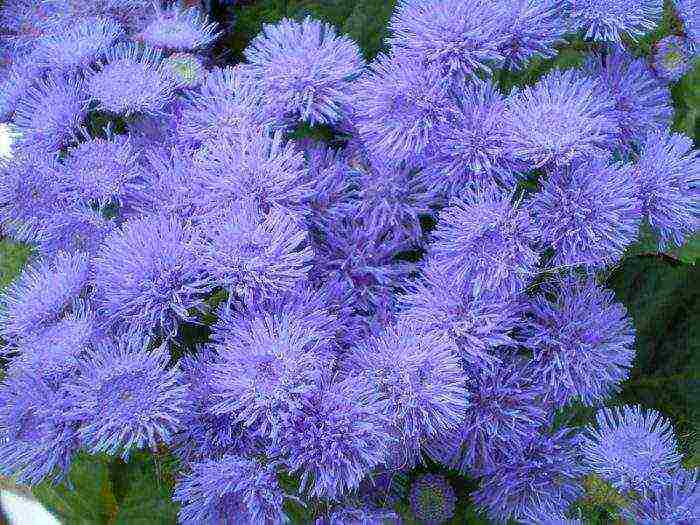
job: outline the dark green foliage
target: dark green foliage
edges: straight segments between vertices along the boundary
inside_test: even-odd
[[[8,239],[2,239],[0,242],[0,289],[4,288],[14,280],[20,273],[23,266],[30,256],[32,251],[29,246],[22,244],[16,243]]]

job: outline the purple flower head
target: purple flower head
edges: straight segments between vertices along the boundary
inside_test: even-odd
[[[95,67],[86,80],[88,93],[99,103],[100,110],[126,117],[136,114],[160,114],[173,97],[175,86],[173,79],[164,66],[162,54],[157,49],[130,44],[119,44],[107,51],[106,58]]]
[[[441,75],[436,69],[426,69],[420,62],[392,55],[380,55],[369,67],[369,71],[354,82],[353,118],[362,140],[373,157],[383,159],[390,164],[408,160],[410,165],[429,148],[436,127],[445,117],[445,110],[454,104],[447,87],[440,83]]]
[[[358,494],[361,500],[382,508],[389,508],[393,507],[406,497],[408,486],[408,478],[404,471],[388,468],[380,467],[364,478],[359,487]]]
[[[20,99],[32,85],[36,81],[41,77],[43,71],[32,63],[31,59],[24,56],[15,56],[11,65],[4,69],[0,78],[0,118],[4,121],[11,119]]]
[[[607,94],[601,84],[586,77],[576,70],[555,70],[542,77],[537,84],[512,92],[507,102],[505,129],[511,150],[515,158],[534,168],[561,166],[576,160],[604,154],[615,145],[619,131],[613,100]]]
[[[202,264],[200,255],[193,244],[194,233],[191,227],[181,225],[178,220],[157,216],[130,219],[118,230],[109,235],[94,260],[94,278],[97,307],[104,324],[122,330],[146,334],[154,332],[170,336],[177,332],[179,320],[192,320],[191,310],[201,308],[203,295],[209,288],[202,280]]]
[[[373,468],[386,460],[389,442],[388,425],[381,402],[363,383],[351,378],[345,381],[328,384],[322,382],[310,391],[301,395],[297,406],[291,408],[282,415],[281,428],[277,444],[270,451],[282,460],[291,473],[300,474],[300,487],[311,496],[324,497],[334,500],[357,488],[360,482]]]
[[[529,207],[523,204],[511,204],[512,195],[490,185],[467,191],[451,201],[449,206],[441,211],[434,235],[435,242],[430,246],[428,266],[439,267],[453,280],[453,285],[462,288],[471,286],[477,295],[483,291],[511,293],[517,293],[534,277],[539,255],[533,248],[537,232]]]
[[[209,46],[218,38],[217,23],[211,21],[196,8],[182,9],[175,5],[162,9],[157,9],[155,15],[145,28],[136,35],[135,39],[154,47],[175,51],[191,51],[200,50]]]
[[[660,78],[668,81],[675,82],[679,81],[689,70],[691,66],[693,58],[693,54],[687,40],[682,37],[672,35],[664,38],[657,43],[655,49],[653,66],[656,73]]]
[[[620,48],[616,48],[604,55],[593,56],[587,63],[585,69],[586,73],[603,85],[608,95],[601,95],[601,97],[614,100],[615,117],[623,143],[637,142],[643,139],[648,130],[660,126],[670,125],[673,114],[671,95],[667,85],[655,78],[645,60],[641,58],[636,59]]]
[[[309,289],[296,297],[292,294],[265,301],[255,301],[243,308],[233,308],[225,304],[213,329],[213,339],[221,359],[213,368],[212,377],[217,401],[211,409],[217,415],[232,414],[239,421],[262,437],[274,439],[278,433],[282,415],[300,402],[300,397],[317,383],[324,368],[329,365],[334,334],[334,319]]]
[[[169,70],[177,85],[182,88],[191,89],[200,86],[205,80],[207,76],[207,71],[201,59],[196,55],[188,53],[175,53],[166,59],[164,63],[166,70]]]
[[[515,361],[506,361],[499,367],[492,369],[467,368],[467,405],[464,421],[457,430],[448,436],[440,436],[427,447],[427,454],[435,460],[464,474],[474,475],[495,467],[503,460],[508,451],[526,445],[548,419],[548,412],[541,401],[542,390],[528,370]]]
[[[29,148],[35,148],[46,151],[57,151],[76,139],[76,133],[78,128],[87,114],[87,99],[82,90],[82,81],[73,76],[49,75],[36,84],[29,87],[18,101],[14,116],[14,123],[17,129],[22,135],[18,143]]]
[[[662,16],[663,8],[663,0],[642,0],[638,1],[622,0],[566,0],[566,12],[572,29],[584,32],[584,38],[597,41],[610,42],[621,44],[624,36],[628,36],[635,39],[656,28]]]
[[[489,182],[497,180],[513,185],[513,177],[511,171],[518,166],[512,156],[505,132],[504,124],[505,102],[503,97],[491,82],[487,81],[482,83],[469,84],[456,100],[456,104],[446,108],[444,120],[435,130],[431,151],[426,163],[426,173],[431,177],[430,184],[445,185],[446,194],[454,194],[471,182]]]
[[[696,469],[688,471],[680,468],[671,477],[670,481],[663,485],[653,487],[642,495],[641,499],[633,501],[630,509],[623,509],[623,516],[631,522],[643,525],[667,524],[682,525],[692,525],[700,522],[700,472]]]
[[[359,76],[365,64],[357,44],[345,36],[337,34],[333,26],[307,17],[303,22],[297,22],[286,18],[274,25],[264,25],[261,34],[251,41],[244,53],[250,64],[252,70],[261,81],[265,102],[276,111],[312,124],[333,124],[343,117],[343,109],[350,101],[350,82]]]
[[[700,44],[700,8],[695,0],[673,0],[674,7],[678,16],[681,21],[686,36],[689,40],[693,48],[693,51],[697,53],[697,48]]]
[[[593,278],[580,279],[574,276],[568,276],[544,286],[543,293],[531,299],[527,308],[528,319],[525,345],[532,350],[532,365],[536,376],[543,385],[547,401],[561,407],[576,399],[580,400],[589,405],[605,399],[620,389],[619,384],[628,377],[634,358],[635,330],[623,304],[615,302],[613,293],[598,286]]]
[[[262,215],[253,204],[243,202],[236,204],[208,222],[202,235],[202,263],[215,283],[242,297],[264,296],[277,292],[290,291],[307,276],[314,252],[309,245],[308,234],[290,213],[280,209],[274,209],[267,215]]]
[[[1,315],[2,337],[8,340],[19,341],[55,322],[72,309],[75,302],[84,291],[88,280],[89,268],[88,258],[83,253],[74,255],[59,253],[54,259],[41,261],[27,265],[18,279],[3,292]]]
[[[327,517],[316,518],[315,525],[395,525],[401,523],[400,519],[394,511],[386,509],[377,509],[372,506],[346,505],[340,507],[334,508]]]
[[[411,486],[409,498],[412,512],[416,518],[427,525],[438,525],[451,519],[454,514],[457,499],[454,490],[448,481],[444,476],[433,474],[425,474],[418,477]]]
[[[401,309],[400,317],[422,326],[424,330],[445,335],[454,341],[464,361],[475,367],[490,367],[499,365],[499,347],[515,347],[516,343],[510,335],[520,321],[519,308],[515,302],[507,298],[491,293],[477,293],[471,290],[455,286],[449,275],[428,267],[424,279],[411,282],[406,289],[406,293],[399,298]]]
[[[235,137],[242,130],[247,130],[253,124],[270,124],[273,120],[273,114],[262,106],[260,82],[254,77],[248,65],[237,65],[237,66],[211,70],[200,89],[189,93],[182,112],[182,121],[178,130],[182,137],[196,144],[223,137]]]
[[[564,40],[566,29],[561,11],[564,0],[507,0],[501,20],[501,31],[505,37],[498,49],[505,59],[504,67],[514,71],[525,68],[528,61],[534,57],[553,58],[557,53],[556,45]]]
[[[82,441],[93,453],[102,452],[115,455],[120,453],[125,460],[133,449],[148,447],[154,450],[160,442],[168,443],[178,427],[183,410],[186,389],[178,384],[178,369],[168,369],[169,354],[164,346],[148,352],[140,344],[138,339],[124,339],[117,343],[106,342],[99,345],[95,351],[89,351],[81,364],[80,373],[73,378],[67,387],[74,405],[71,410],[71,417],[80,422],[80,436]]]
[[[407,463],[411,466],[420,456],[420,447],[426,443],[455,430],[463,423],[465,409],[467,405],[466,379],[457,354],[457,349],[449,339],[433,332],[426,332],[418,326],[405,322],[395,327],[389,326],[382,335],[369,337],[357,345],[348,357],[346,365],[351,374],[356,374],[374,390],[385,405],[385,414],[389,418],[392,436],[399,441],[393,446],[394,462],[401,466]]]
[[[59,12],[61,7],[58,1],[52,0],[46,0],[39,2],[32,0],[18,0],[4,3],[0,10],[0,25],[3,29],[3,33],[8,35],[10,41],[16,49],[24,49],[33,47],[37,39],[43,35],[52,32],[55,28],[55,17]]]
[[[576,453],[576,438],[571,436],[571,429],[563,428],[552,434],[537,434],[526,444],[507,451],[506,456],[482,475],[480,488],[471,494],[478,508],[485,509],[490,519],[502,524],[509,518],[517,519],[543,507],[562,512],[583,493],[579,482],[585,472],[580,465]]]
[[[66,416],[66,410],[71,406],[65,395],[51,386],[39,376],[31,371],[27,372],[21,367],[10,367],[0,386],[0,475],[15,478],[18,482],[34,485],[47,478],[53,481],[63,478],[68,472],[72,458],[80,446],[75,426]]]
[[[679,467],[681,458],[671,423],[656,410],[643,411],[639,406],[626,405],[621,407],[605,408],[596,413],[596,423],[588,426],[581,437],[581,449],[586,466],[593,472],[608,480],[616,489],[624,491],[632,490],[640,492],[646,489],[665,485],[671,481],[673,471]]]
[[[564,517],[564,513],[560,510],[542,508],[538,508],[526,513],[525,519],[520,521],[523,525],[585,525],[580,519],[569,519]]]
[[[175,488],[173,499],[180,504],[179,522],[185,525],[212,524],[255,523],[275,525],[288,523],[289,519],[284,513],[283,504],[287,496],[278,484],[276,473],[272,465],[264,465],[253,459],[248,459],[234,455],[227,455],[219,459],[206,459],[192,464],[191,469],[178,482]]]
[[[485,74],[491,74],[491,65],[502,62],[503,57],[499,49],[504,40],[504,35],[500,32],[499,21],[502,11],[494,3],[482,0],[402,0],[398,5],[388,26],[392,34],[389,42],[396,54],[404,57],[409,61],[437,71],[440,77],[448,78],[461,84]]]
[[[38,39],[37,43],[31,57],[44,67],[57,70],[68,71],[74,69],[84,69],[106,53],[109,48],[123,35],[123,28],[112,19],[104,17],[92,17],[79,20],[62,31],[44,36]]]
[[[121,204],[140,172],[135,149],[129,137],[108,133],[106,138],[91,138],[69,149],[63,163],[64,168],[61,172],[58,184],[61,191],[68,199],[86,203],[96,204],[99,208],[112,204]]]
[[[276,207],[298,213],[304,211],[303,204],[310,192],[303,152],[297,150],[293,142],[285,141],[282,132],[278,131],[270,136],[267,129],[255,127],[240,130],[240,136],[223,137],[206,143],[195,153],[195,165],[199,170],[200,178],[197,182],[202,193],[201,202],[204,213],[224,208],[237,201],[246,200],[254,204],[262,213],[267,214]]]
[[[541,191],[534,195],[531,201],[532,212],[541,233],[542,247],[554,249],[554,255],[551,264],[558,266],[584,265],[598,267],[614,264],[621,258],[626,248],[636,241],[642,216],[642,205],[634,172],[630,166],[608,164],[598,158],[585,163],[579,163],[556,170],[543,182]]]
[[[681,133],[673,133],[668,130],[653,130],[648,135],[641,147],[639,160],[635,169],[641,189],[640,193],[643,204],[643,213],[650,226],[659,236],[660,250],[672,244],[679,246],[700,227],[700,210],[698,206],[700,195],[700,153],[694,148],[692,139]]]

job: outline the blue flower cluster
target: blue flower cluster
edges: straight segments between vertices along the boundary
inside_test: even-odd
[[[659,42],[653,68],[622,45],[657,26],[662,0],[399,0],[384,53],[368,64],[357,44],[326,23],[309,18],[266,25],[245,51],[245,63],[230,65],[212,51],[219,27],[196,9],[125,0],[8,0],[0,10],[0,23],[8,35],[0,47],[0,130],[12,146],[0,159],[0,224],[4,235],[34,247],[34,257],[0,299],[1,354],[9,363],[0,387],[0,473],[29,484],[64,478],[78,450],[128,457],[135,449],[167,447],[182,464],[174,494],[182,523],[286,523],[289,504],[318,509],[318,524],[378,524],[399,520],[392,506],[406,497],[407,481],[435,462],[477,481],[471,500],[496,522],[567,523],[566,510],[582,493],[582,477],[595,473],[629,498],[628,519],[641,523],[700,523],[699,473],[683,470],[672,426],[661,414],[630,406],[600,409],[593,424],[583,429],[555,426],[556,412],[576,402],[598,408],[620,389],[634,362],[635,329],[624,307],[602,283],[601,272],[619,262],[646,224],[657,234],[661,248],[680,245],[700,228],[700,157],[690,138],[669,129],[673,111],[669,86],[686,72],[698,37],[694,2],[677,2],[685,33]],[[581,68],[549,71],[531,84],[503,92],[502,79],[524,69],[533,58],[553,58],[562,42],[577,30],[596,49]],[[419,519],[436,524],[453,515],[457,496],[445,478],[427,473],[413,482],[409,499]],[[310,127],[328,130],[334,140],[291,139]],[[195,345],[184,336],[195,330],[203,335]]]

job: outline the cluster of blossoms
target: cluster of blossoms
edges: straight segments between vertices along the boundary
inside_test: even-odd
[[[619,262],[645,223],[657,234],[661,248],[677,246],[699,229],[700,158],[690,138],[669,129],[673,111],[668,80],[678,80],[692,60],[698,31],[694,2],[677,2],[685,33],[659,41],[653,67],[621,44],[654,28],[661,17],[662,1],[526,0],[400,0],[392,17],[386,52],[367,64],[357,44],[329,25],[309,18],[266,25],[245,51],[246,62],[227,66],[211,52],[220,29],[195,8],[125,0],[8,0],[0,10],[0,23],[6,30],[1,49],[0,225],[4,236],[33,246],[34,257],[2,296],[0,330],[7,370],[0,386],[0,473],[30,484],[63,478],[80,449],[127,457],[134,449],[167,447],[182,464],[174,493],[182,523],[285,523],[288,505],[313,503],[319,524],[396,523],[395,502],[409,497],[417,518],[435,524],[453,515],[457,496],[444,478],[431,474],[416,479],[407,495],[406,481],[430,459],[477,481],[472,501],[496,522],[567,523],[566,510],[582,494],[581,479],[593,472],[630,499],[629,518],[640,523],[697,523],[700,518],[699,473],[683,470],[673,430],[663,415],[632,406],[599,410],[595,424],[583,429],[556,427],[554,415],[575,402],[599,408],[619,390],[634,361],[634,328],[625,309],[602,284],[599,272]],[[505,93],[499,88],[499,70],[518,73],[535,57],[553,58],[564,40],[577,32],[597,45],[584,67],[546,72],[538,81]],[[335,137],[331,143],[289,137],[305,126],[325,126]],[[207,335],[195,346],[183,336],[194,327]]]

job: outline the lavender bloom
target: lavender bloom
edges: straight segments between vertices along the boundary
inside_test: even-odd
[[[582,31],[586,39],[617,43],[621,45],[623,34],[635,39],[656,28],[662,16],[663,8],[663,0],[645,0],[634,2],[627,0],[567,0],[566,5],[567,14],[572,29]]]
[[[401,323],[395,327],[389,326],[383,334],[377,337],[373,336],[358,344],[347,358],[346,366],[350,372],[357,375],[379,393],[380,400],[385,403],[385,413],[389,419],[392,436],[399,442],[392,446],[395,465],[413,464],[419,458],[421,446],[456,429],[463,423],[467,399],[465,384],[466,379],[458,358],[456,346],[446,338],[430,332],[426,333],[418,327],[408,323]]]
[[[498,50],[504,56],[504,67],[513,70],[523,69],[529,60],[534,57],[552,58],[557,55],[556,44],[564,41],[565,25],[562,15],[563,0],[507,0],[500,23],[500,28],[505,37]]]
[[[537,232],[529,206],[521,204],[511,205],[511,195],[490,185],[467,192],[451,201],[449,206],[440,213],[438,224],[434,232],[435,242],[431,245],[429,265],[439,265],[454,281],[454,285],[463,288],[470,285],[478,295],[482,291],[516,293],[522,289],[534,275],[539,256],[532,246],[536,240]]]
[[[475,475],[496,467],[507,455],[509,451],[526,445],[547,421],[549,415],[542,402],[542,390],[529,370],[515,361],[506,361],[499,367],[491,370],[467,367],[467,405],[464,421],[456,431],[447,436],[440,436],[426,447],[428,455],[435,460],[464,474]]]
[[[264,25],[261,34],[251,41],[244,53],[250,64],[252,70],[260,80],[266,104],[280,112],[307,122],[312,125],[320,123],[331,124],[341,119],[344,107],[350,102],[350,82],[360,75],[364,64],[358,45],[345,36],[339,35],[331,25],[307,18],[302,23],[285,19],[274,25]]]
[[[380,467],[374,471],[367,475],[360,484],[358,494],[361,500],[382,508],[393,507],[401,501],[407,493],[408,487],[408,479],[406,473],[400,470],[390,469]]]
[[[195,88],[201,85],[205,80],[208,74],[201,59],[197,56],[189,53],[175,53],[166,59],[164,64],[167,71],[168,69],[179,87],[189,89]]]
[[[670,125],[673,114],[671,94],[667,86],[655,78],[644,59],[636,59],[620,48],[616,48],[604,55],[595,56],[587,62],[585,70],[587,74],[602,84],[607,92],[607,96],[603,94],[599,96],[614,100],[614,118],[619,126],[620,137],[625,144],[642,140],[649,130],[656,127]]]
[[[218,38],[217,26],[216,22],[209,22],[208,17],[202,15],[198,8],[181,9],[176,4],[164,9],[158,7],[154,17],[143,30],[136,35],[136,39],[154,47],[175,51],[191,51],[200,50],[209,46]]]
[[[497,523],[503,523],[510,518],[523,518],[529,513],[544,506],[562,512],[583,492],[578,482],[584,473],[576,455],[575,438],[571,438],[571,429],[564,428],[552,434],[539,434],[532,438],[529,443],[508,452],[507,456],[483,474],[480,487],[472,496],[477,506],[487,511],[489,517]]]
[[[532,214],[541,233],[542,246],[556,251],[551,262],[554,266],[584,265],[599,267],[614,264],[621,258],[624,250],[636,240],[642,216],[642,205],[633,170],[630,166],[608,165],[603,161],[594,159],[586,163],[578,163],[555,171],[545,180],[540,191],[531,199]]]
[[[282,460],[291,473],[300,473],[300,488],[312,496],[328,498],[334,500],[355,489],[372,468],[385,461],[390,437],[387,428],[388,421],[383,414],[383,406],[374,393],[353,378],[341,383],[322,384],[308,392],[302,393],[298,404],[282,415],[281,427],[278,444],[270,451]]]
[[[402,522],[394,511],[383,509],[377,509],[370,506],[364,506],[346,505],[342,507],[333,509],[329,516],[316,519],[315,525],[381,525],[398,524]]]
[[[173,499],[182,505],[178,520],[184,525],[193,525],[207,523],[262,523],[274,525],[290,522],[283,511],[283,503],[287,496],[279,486],[273,465],[264,465],[255,460],[232,455],[227,455],[220,459],[209,459],[193,463],[189,472],[176,484]]]
[[[103,214],[86,205],[79,204],[57,203],[54,213],[46,218],[37,234],[32,240],[40,254],[50,257],[61,251],[71,253],[82,252],[89,255],[95,255],[105,237],[117,227],[114,220],[105,218]]]
[[[121,229],[108,236],[94,260],[94,278],[97,308],[105,324],[116,328],[146,334],[156,331],[170,337],[177,332],[179,320],[192,320],[191,310],[201,308],[203,295],[209,287],[202,280],[201,256],[193,245],[193,232],[191,228],[181,225],[176,219],[168,219],[161,216],[152,216],[132,219],[126,222]]]
[[[55,28],[55,16],[60,13],[61,6],[54,0],[38,2],[34,0],[18,0],[4,3],[0,10],[0,26],[8,36],[14,47],[18,49],[30,48],[35,44],[35,40]]]
[[[85,289],[88,280],[89,266],[88,258],[83,254],[70,255],[60,252],[53,260],[43,261],[27,265],[18,279],[5,290],[2,297],[1,322],[1,331],[3,338],[19,341],[42,329],[61,318],[69,310]]]
[[[160,114],[174,95],[174,82],[164,66],[162,55],[156,49],[129,44],[119,44],[108,51],[104,60],[91,72],[86,81],[89,94],[99,102],[99,109],[122,116],[128,117],[134,114]]]
[[[581,450],[587,467],[607,480],[618,490],[626,491],[630,490],[641,491],[670,483],[673,471],[679,467],[681,457],[678,451],[676,439],[670,421],[654,410],[643,411],[640,406],[628,406],[608,408],[596,412],[596,423],[587,426],[581,438]]]
[[[437,70],[426,69],[420,62],[396,56],[381,55],[369,66],[369,71],[354,83],[353,119],[362,139],[372,156],[390,162],[408,161],[411,165],[429,148],[436,126],[445,119],[445,110],[455,103],[447,88],[440,83],[441,75]]]
[[[202,235],[202,263],[215,283],[243,297],[263,296],[278,292],[290,291],[305,278],[311,264],[313,253],[309,245],[308,234],[289,213],[275,208],[265,217],[249,203],[240,203],[208,222]]]
[[[456,498],[454,490],[447,480],[443,476],[432,474],[424,474],[417,478],[413,483],[411,487],[409,498],[411,509],[414,515],[421,523],[425,523],[429,525],[437,525],[445,522],[452,518],[455,512]]]
[[[431,184],[444,185],[447,193],[456,193],[470,182],[489,182],[497,180],[513,186],[512,170],[519,167],[511,153],[505,132],[504,124],[505,102],[503,97],[491,82],[488,81],[468,86],[456,100],[456,104],[447,108],[444,120],[435,130],[431,151],[426,168]]]
[[[27,372],[20,367],[11,367],[0,385],[0,474],[17,479],[20,483],[37,484],[45,479],[55,481],[64,477],[68,472],[72,458],[80,446],[75,427],[66,417],[66,410],[71,406],[64,394],[50,386],[40,377],[31,371]]]
[[[504,35],[500,32],[499,21],[502,11],[491,2],[480,0],[402,0],[398,5],[389,25],[392,35],[389,42],[396,54],[404,57],[408,61],[437,71],[440,77],[449,78],[460,83],[464,83],[483,74],[491,74],[491,65],[502,61],[503,57],[498,48],[504,43]]]
[[[700,9],[695,1],[696,0],[674,0],[673,2],[677,14],[682,23],[684,31],[692,46],[694,52],[697,52],[697,46],[700,45]]]
[[[127,340],[111,344],[106,342],[87,354],[81,364],[81,372],[72,379],[67,387],[74,405],[71,410],[71,417],[81,422],[79,431],[82,442],[93,452],[104,452],[115,455],[121,452],[121,457],[127,459],[132,449],[148,447],[154,450],[160,442],[169,442],[178,425],[182,413],[185,388],[178,385],[178,373],[176,369],[167,369],[169,355],[165,346],[149,352],[138,345],[139,339]]]
[[[83,92],[82,82],[73,76],[49,75],[37,84],[28,88],[23,96],[18,102],[14,117],[15,125],[22,135],[20,143],[28,147],[49,151],[56,151],[65,146],[76,138],[75,134],[79,126],[87,114],[87,98]]]
[[[569,276],[544,286],[543,294],[531,299],[527,308],[528,320],[525,345],[533,351],[532,363],[535,375],[544,385],[546,399],[558,406],[564,406],[574,399],[579,399],[588,405],[603,400],[619,390],[619,384],[627,378],[633,362],[635,333],[633,325],[623,305],[614,301],[614,293],[598,286],[592,277],[583,280]]]
[[[527,513],[525,519],[520,521],[524,525],[585,525],[580,519],[571,519],[565,518],[563,513],[559,510],[540,508]]]
[[[633,500],[630,509],[623,509],[623,516],[631,522],[638,523],[642,525],[652,525],[663,523],[678,525],[692,525],[700,521],[700,474],[698,469],[687,471],[682,469],[678,469],[667,484],[654,487],[644,493],[640,500]]]
[[[664,38],[657,43],[655,48],[653,66],[656,73],[660,78],[668,81],[675,82],[679,81],[690,69],[693,57],[686,38],[671,35]]]
[[[427,268],[424,279],[411,282],[406,289],[406,293],[399,298],[401,309],[400,318],[406,319],[425,330],[445,335],[453,341],[459,350],[459,356],[472,366],[481,367],[496,367],[500,362],[498,353],[499,347],[516,347],[516,342],[510,335],[520,321],[520,310],[514,301],[492,293],[480,293],[455,286],[449,275]]]
[[[607,94],[601,84],[586,77],[576,70],[555,70],[545,75],[537,84],[512,92],[507,103],[505,129],[510,147],[515,158],[534,168],[561,166],[576,160],[604,154],[616,143],[619,130],[614,109],[614,102]]]
[[[693,140],[682,133],[673,133],[668,130],[652,130],[642,145],[638,162],[635,168],[640,186],[640,193],[643,203],[643,213],[650,226],[659,236],[660,250],[672,244],[679,246],[700,227],[700,210],[698,206],[700,195],[700,154],[697,149],[693,149]]]
[[[105,54],[108,49],[123,35],[123,29],[118,23],[111,19],[104,17],[93,17],[80,20],[60,32],[49,34],[38,39],[36,46],[31,56],[40,64],[47,68],[67,71],[73,69],[83,69]]]

